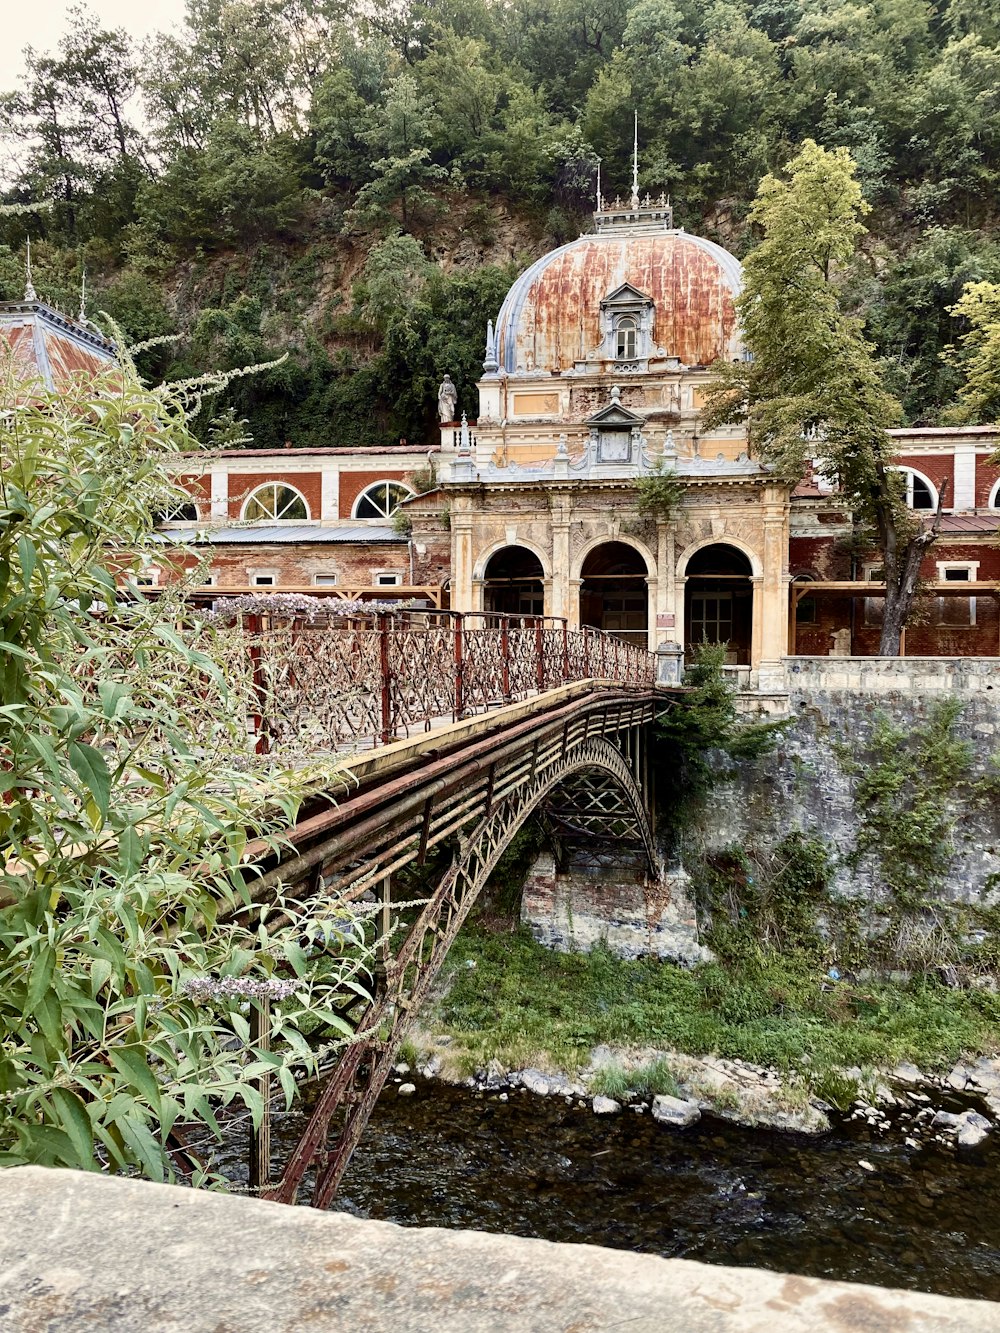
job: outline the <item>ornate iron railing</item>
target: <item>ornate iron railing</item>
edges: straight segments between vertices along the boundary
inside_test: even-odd
[[[593,628],[570,629],[562,618],[409,610],[348,619],[330,617],[312,622],[271,616],[244,616],[244,626],[252,662],[256,700],[254,726],[258,751],[338,751],[361,741],[381,744],[517,701],[565,683],[593,678],[632,688],[651,689],[655,680],[654,657],[650,652]]]

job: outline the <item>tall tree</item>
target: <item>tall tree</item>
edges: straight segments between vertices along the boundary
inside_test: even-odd
[[[951,359],[957,363],[964,378],[958,392],[958,402],[948,415],[955,421],[966,423],[997,422],[1000,418],[1000,284],[983,281],[967,284],[959,301],[948,312],[966,323],[966,330],[959,338],[959,351],[951,350]]]
[[[902,420],[901,406],[883,387],[871,344],[863,336],[861,321],[841,310],[836,280],[866,230],[861,218],[868,212],[848,150],[827,151],[808,139],[782,179],[769,174],[762,181],[749,219],[761,232],[761,241],[744,263],[744,287],[737,305],[750,361],[718,365],[705,416],[706,426],[745,420],[755,454],[791,484],[802,476],[810,460],[837,485],[857,524],[872,533],[883,562],[887,590],[879,653],[895,657],[918,589],[921,562],[937,533],[941,510],[926,527],[907,508],[902,474],[895,468],[888,429]]]

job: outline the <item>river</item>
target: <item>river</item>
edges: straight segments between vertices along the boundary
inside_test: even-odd
[[[603,1118],[562,1099],[512,1092],[509,1099],[417,1079],[415,1095],[401,1098],[391,1083],[383,1095],[342,1184],[336,1207],[359,1215],[410,1225],[466,1228],[619,1248],[712,1263],[746,1266],[1000,1301],[1000,1155],[991,1138],[974,1156],[906,1147],[902,1126],[881,1137],[856,1122],[841,1121],[826,1138],[808,1139],[741,1129],[707,1117],[689,1130],[672,1131],[631,1110]],[[300,1114],[275,1117],[276,1160],[301,1124]],[[233,1144],[228,1159],[235,1180],[242,1149]]]

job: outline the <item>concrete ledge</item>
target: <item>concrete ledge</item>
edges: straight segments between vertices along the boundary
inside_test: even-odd
[[[598,1333],[622,1327],[632,1333],[904,1333],[979,1333],[1000,1330],[1000,1305],[643,1256],[600,1248],[433,1229],[408,1229],[346,1216],[69,1171],[21,1168],[0,1173],[0,1327],[12,1333],[80,1333],[298,1333],[304,1329],[372,1333],[518,1333]]]

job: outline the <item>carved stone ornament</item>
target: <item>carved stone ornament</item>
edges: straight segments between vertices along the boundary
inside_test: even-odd
[[[444,378],[439,388],[438,397],[438,411],[440,422],[446,424],[455,420],[458,400],[457,390],[449,375],[445,374]]]

